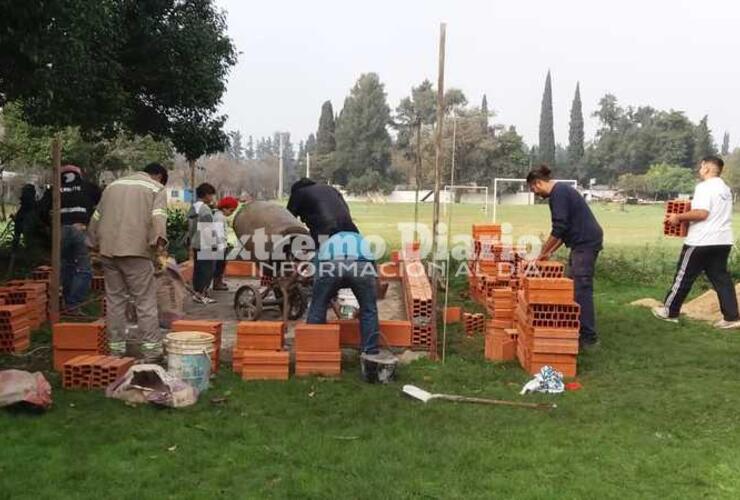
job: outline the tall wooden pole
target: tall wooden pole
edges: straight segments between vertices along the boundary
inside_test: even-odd
[[[431,356],[436,359],[437,353],[437,345],[436,324],[438,305],[438,284],[439,280],[437,266],[437,235],[438,231],[440,202],[439,198],[441,179],[441,167],[443,160],[442,140],[443,134],[444,108],[444,75],[445,57],[446,23],[440,23],[438,81],[437,94],[437,121],[435,144],[436,142],[434,202],[432,236],[431,279],[433,311],[434,309],[432,344]]]
[[[310,154],[307,150],[306,155],[306,178],[310,178]]]
[[[52,141],[52,202],[51,221],[52,229],[51,262],[51,273],[49,286],[50,304],[49,314],[51,323],[59,322],[60,316],[60,293],[61,247],[61,142],[59,134],[56,134]]]
[[[414,236],[413,241],[415,242],[419,240],[418,231],[419,207],[419,201],[420,185],[422,173],[421,141],[421,117],[418,117],[416,128],[417,147],[416,154],[416,163],[415,186],[414,224]]]
[[[284,134],[280,132],[279,137],[279,162],[278,185],[278,189],[277,198],[281,201],[283,197],[283,193],[284,185],[283,187],[284,178],[283,174],[284,170],[283,156],[284,152]]]
[[[196,201],[195,173],[196,167],[196,160],[188,160],[189,165],[190,169],[191,201],[192,206]]]

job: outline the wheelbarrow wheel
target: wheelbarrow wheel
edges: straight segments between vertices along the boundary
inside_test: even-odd
[[[258,319],[262,312],[262,296],[259,290],[255,287],[251,285],[244,285],[235,292],[234,306],[236,315],[238,320],[254,321]]]
[[[307,301],[305,296],[298,285],[292,285],[288,291],[288,319],[293,321],[301,318],[305,312],[307,307]],[[278,306],[282,314],[283,306],[283,299],[281,290],[277,287],[275,287],[274,292]]]

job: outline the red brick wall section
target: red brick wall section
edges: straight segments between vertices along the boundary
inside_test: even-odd
[[[412,324],[412,346],[417,349],[432,350],[435,340],[436,327],[434,315],[432,309],[432,289],[423,263],[419,260],[414,260],[405,255],[406,259],[402,262],[401,269],[403,287],[407,313],[407,318]]]

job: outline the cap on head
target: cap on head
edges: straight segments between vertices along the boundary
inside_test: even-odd
[[[232,210],[237,208],[239,203],[237,199],[233,197],[227,196],[221,199],[218,204],[218,209],[232,209]]]

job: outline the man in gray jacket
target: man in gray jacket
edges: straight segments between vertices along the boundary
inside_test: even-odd
[[[208,297],[207,292],[213,279],[216,263],[212,254],[215,248],[207,248],[203,246],[217,243],[213,237],[214,229],[213,213],[210,207],[216,194],[215,188],[210,183],[202,183],[196,189],[197,200],[192,206],[188,214],[188,222],[189,230],[188,235],[194,261],[193,278],[193,288],[196,293],[194,297],[195,301],[204,304],[215,303],[215,299]]]
[[[104,269],[106,308],[106,324],[111,355],[124,355],[126,350],[126,308],[130,296],[135,302],[143,359],[149,361],[159,360],[162,354],[162,336],[159,328],[157,304],[154,258],[167,247],[166,224],[166,191],[164,187],[168,178],[167,170],[159,164],[153,163],[146,166],[143,171],[118,179],[107,186],[96,209],[93,213],[88,230],[89,246],[99,250]]]

